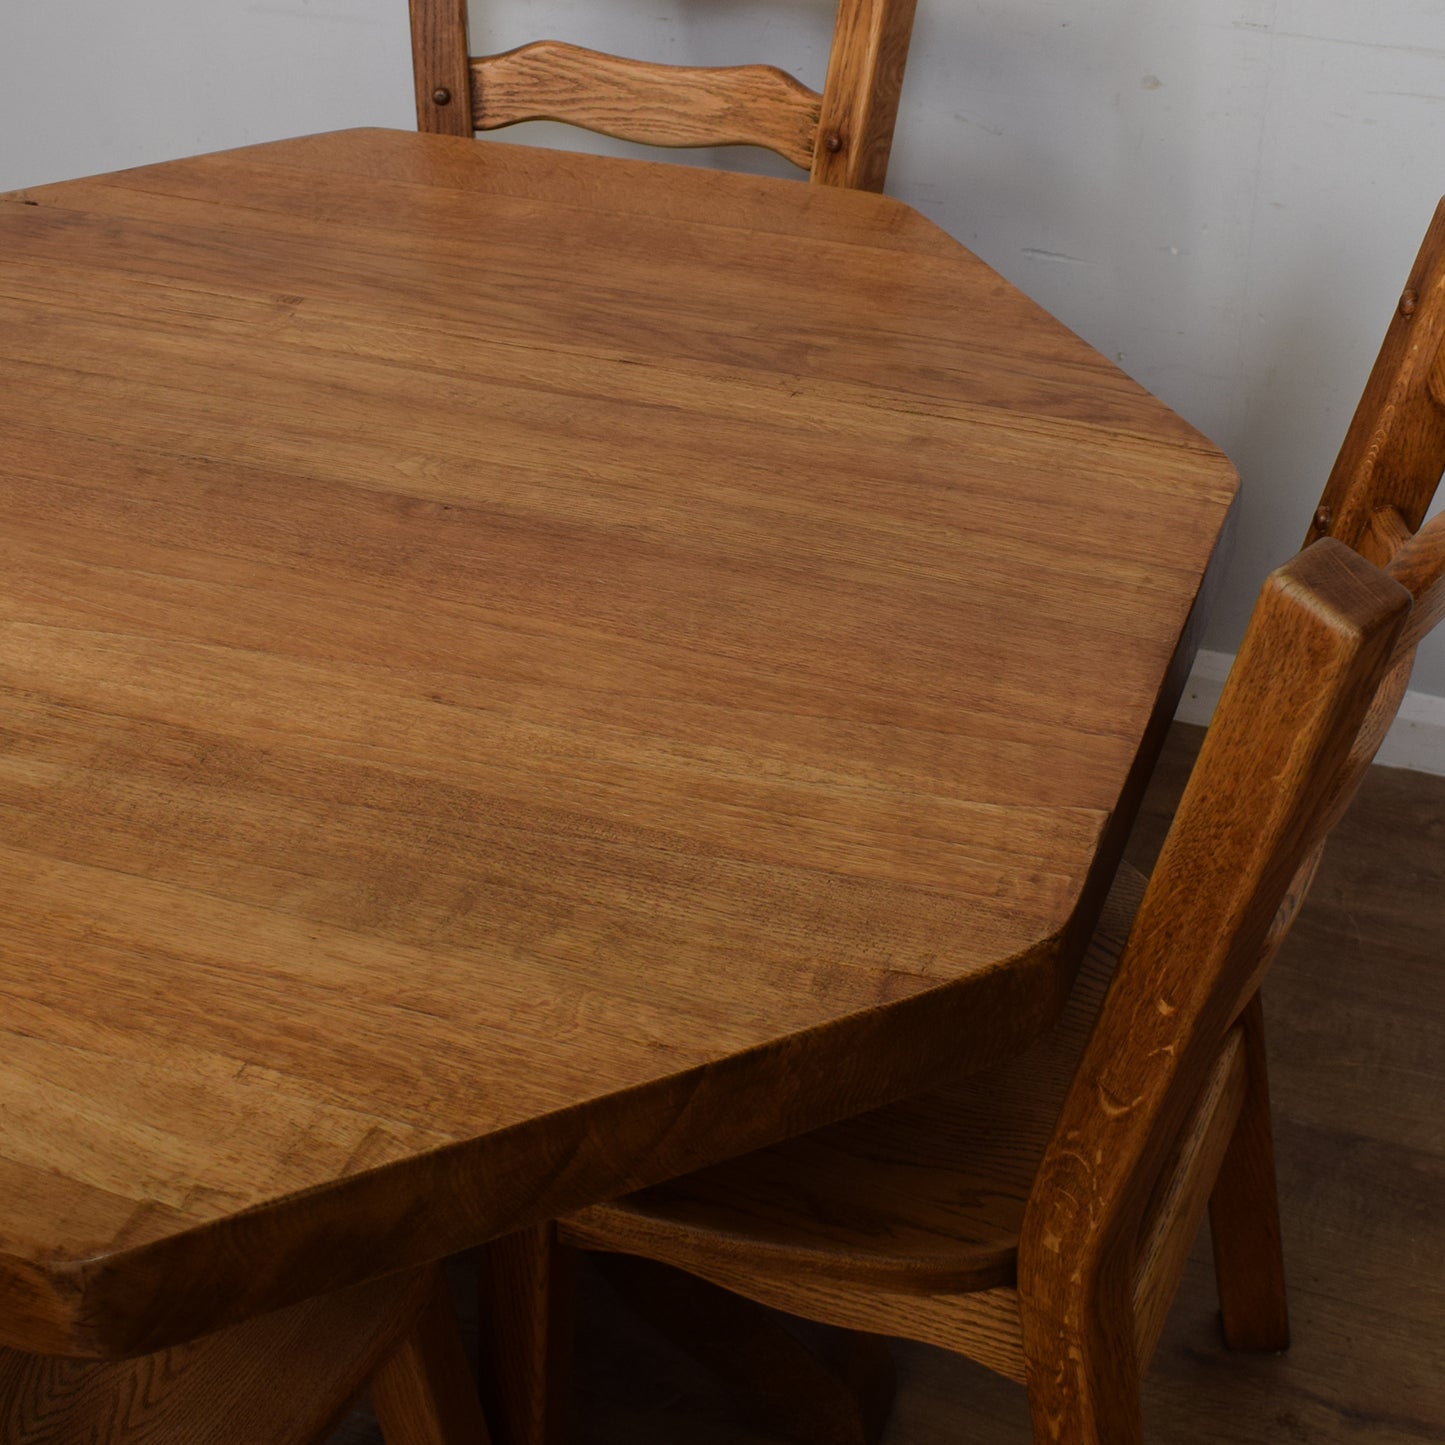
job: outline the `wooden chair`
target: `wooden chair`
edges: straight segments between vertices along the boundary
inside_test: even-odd
[[[96,1362],[35,1356],[0,1347],[0,1439],[7,1445],[124,1445],[310,1445],[326,1438],[357,1395],[368,1389],[387,1445],[486,1445],[487,1433],[447,1292],[436,1268],[426,1268],[369,1283],[232,1327],[189,1344],[134,1360]]]
[[[499,1445],[557,1440],[558,1404],[566,1247],[629,1254],[676,1267],[754,1301],[844,1328],[914,1338],[958,1351],[1026,1385],[1036,1440],[1081,1445],[1140,1445],[1140,1385],[1207,1202],[1226,1342],[1238,1348],[1284,1349],[1288,1333],[1258,987],[1303,899],[1327,834],[1352,795],[1399,705],[1418,640],[1445,614],[1445,515],[1421,526],[1445,462],[1445,202],[1441,203],[1325,492],[1306,550],[1268,579],[1153,876],[1121,873],[1059,1026],[1024,1055],[995,1071],[600,1207],[492,1245],[484,1269],[484,1296],[493,1312]]]
[[[884,184],[916,0],[840,0],[825,83],[821,95],[774,66],[703,68],[644,63],[546,40],[499,55],[469,57],[466,0],[410,0],[418,124],[421,131],[462,136],[541,118],[560,121],[630,141],[662,147],[753,145],[773,150],[823,184],[881,192]]]

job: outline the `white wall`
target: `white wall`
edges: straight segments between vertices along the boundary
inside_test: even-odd
[[[1239,464],[1247,488],[1231,566],[1208,642],[1232,651],[1260,577],[1297,544],[1436,198],[1445,190],[1445,3],[1435,0],[922,0],[889,189],[939,222],[1215,439]],[[411,125],[405,0],[0,0],[0,189],[294,134],[361,124]],[[769,57],[819,84],[834,0],[473,0],[474,49],[501,48],[546,33],[652,58],[720,63]],[[1445,638],[1422,654],[1415,687],[1445,696]],[[762,170],[787,168],[737,152]]]
[[[407,0],[0,0],[0,190],[294,135],[358,125],[414,126],[409,69]]]

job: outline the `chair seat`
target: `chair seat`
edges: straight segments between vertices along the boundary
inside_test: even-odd
[[[780,1273],[870,1283],[908,1294],[976,1290],[1014,1283],[1018,1234],[1031,1184],[1143,893],[1146,878],[1126,864],[1115,883],[1060,1022],[1028,1051],[997,1069],[571,1216],[558,1226],[562,1241],[590,1250],[632,1253],[702,1271],[740,1256],[754,1269],[775,1267]]]

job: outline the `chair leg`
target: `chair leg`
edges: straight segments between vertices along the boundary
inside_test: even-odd
[[[894,1353],[887,1338],[880,1335],[846,1331],[830,1353],[833,1367],[857,1406],[865,1442],[872,1445],[881,1439],[890,1418],[896,1392],[897,1377]]]
[[[489,1436],[444,1277],[438,1269],[431,1293],[415,1322],[370,1381],[369,1394],[386,1445],[489,1445]]]
[[[1242,1015],[1248,1080],[1242,1111],[1212,1191],[1209,1208],[1215,1267],[1224,1338],[1229,1348],[1277,1352],[1288,1348],[1290,1337],[1279,1218],[1278,1193],[1272,1134],[1262,1007],[1257,993]]]
[[[573,1324],[575,1252],[557,1241],[554,1225],[548,1224],[516,1232],[482,1247],[479,1275],[479,1328],[483,1404],[497,1445],[561,1445],[566,1440]]]
[[[643,1258],[599,1253],[590,1257],[616,1293],[660,1334],[730,1386],[757,1429],[799,1445],[876,1445],[891,1407],[894,1387],[893,1360],[886,1342],[878,1336],[828,1330],[818,1351],[785,1327],[772,1312],[750,1300],[678,1270]]]

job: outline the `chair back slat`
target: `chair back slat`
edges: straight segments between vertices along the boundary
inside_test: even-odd
[[[712,68],[666,65],[633,60],[546,39],[501,54],[472,57],[469,53],[466,0],[410,0],[418,129],[461,136],[537,119],[557,120],[633,142],[667,147],[753,145],[773,150],[823,184],[880,191],[886,176],[916,0],[839,0],[823,92],[814,91],[775,66],[751,65]]]
[[[1431,521],[1398,549],[1388,563],[1388,573],[1413,595],[1415,604],[1404,632],[1405,645],[1412,648],[1445,617],[1445,512]]]
[[[761,65],[715,68],[663,65],[631,60],[554,41],[538,41],[513,51],[471,60],[472,119],[476,130],[486,131],[538,119],[560,121],[633,142],[662,147],[690,147],[721,144],[761,146],[773,150],[804,170],[811,166],[823,98],[778,68]]]
[[[1445,203],[1442,199],[1425,238],[1327,484],[1307,542],[1326,535],[1338,538],[1378,563],[1384,561],[1371,535],[1371,518],[1377,510],[1393,506],[1411,531],[1420,526],[1445,466]]]
[[[1445,346],[1437,354],[1429,376],[1428,385],[1431,396],[1438,406],[1445,407]]]

